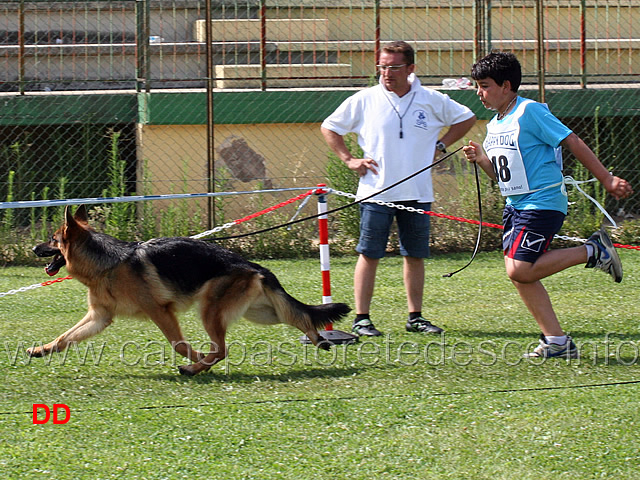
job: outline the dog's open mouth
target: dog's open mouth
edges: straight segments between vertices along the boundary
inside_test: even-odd
[[[45,266],[45,271],[49,276],[53,276],[57,274],[61,268],[66,264],[66,260],[62,254],[58,253],[53,258],[51,262]]]
[[[33,251],[36,256],[42,258],[49,257],[53,257],[51,261],[45,267],[45,272],[50,276],[56,275],[62,267],[66,265],[66,260],[59,248],[51,246],[49,243],[43,243],[33,247]]]

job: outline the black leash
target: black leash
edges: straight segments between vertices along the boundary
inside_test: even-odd
[[[476,184],[479,215],[479,225],[477,237],[475,246],[471,258],[466,265],[452,272],[443,275],[443,277],[451,277],[455,274],[458,273],[466,268],[472,263],[475,258],[477,253],[479,250],[482,232],[483,222],[482,212],[480,184],[477,163],[473,162],[474,167],[475,179]]]
[[[214,241],[236,239],[264,233],[299,223],[317,218],[324,215],[328,215],[350,207],[365,201],[373,197],[389,190],[430,169],[443,162],[464,148],[461,146],[429,165],[419,170],[399,181],[381,190],[361,199],[324,212],[294,220],[278,225],[255,231],[243,234],[221,237],[213,237],[204,241]],[[450,277],[468,267],[473,261],[479,249],[482,230],[482,215],[480,185],[478,172],[476,163],[474,163],[475,171],[475,176],[477,191],[479,211],[479,229],[475,247],[471,258],[467,264],[461,268],[453,272],[443,275],[443,277]]]

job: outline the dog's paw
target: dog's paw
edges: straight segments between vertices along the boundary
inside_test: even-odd
[[[317,344],[317,348],[324,350],[329,351],[333,345],[333,343],[321,336],[319,336],[319,340]]]
[[[34,347],[26,350],[27,355],[31,357],[43,357],[47,354],[43,348],[41,347]]]
[[[189,365],[180,365],[182,366],[178,366],[179,373],[182,375],[187,376],[193,376],[197,374],[199,372],[195,372],[190,368],[191,366]]]

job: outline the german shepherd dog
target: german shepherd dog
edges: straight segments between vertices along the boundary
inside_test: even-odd
[[[289,324],[304,332],[313,344],[327,350],[332,345],[318,333],[318,329],[344,317],[351,309],[344,303],[334,303],[319,305],[306,305],[289,295],[271,271],[213,243],[187,238],[158,238],[143,242],[126,242],[96,231],[89,226],[85,206],[80,206],[73,216],[68,206],[65,211],[65,221],[48,242],[37,245],[32,249],[38,257],[54,257],[44,270],[54,276],[65,264],[69,274],[88,287],[88,312],[77,324],[48,344],[26,350],[30,356],[38,357],[62,351],[73,342],[79,342],[98,334],[111,324],[115,316],[149,317],[161,330],[176,352],[191,360],[191,364],[178,367],[181,374],[196,375],[226,357],[225,336],[228,327],[241,316],[258,324]],[[205,353],[193,350],[182,334],[176,314],[197,302],[204,327],[211,340],[211,352]]]

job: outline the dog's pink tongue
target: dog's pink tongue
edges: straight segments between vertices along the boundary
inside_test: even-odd
[[[45,266],[45,273],[46,271],[47,275],[52,276],[56,275],[59,271],[59,269],[51,270],[50,271],[49,266]]]

